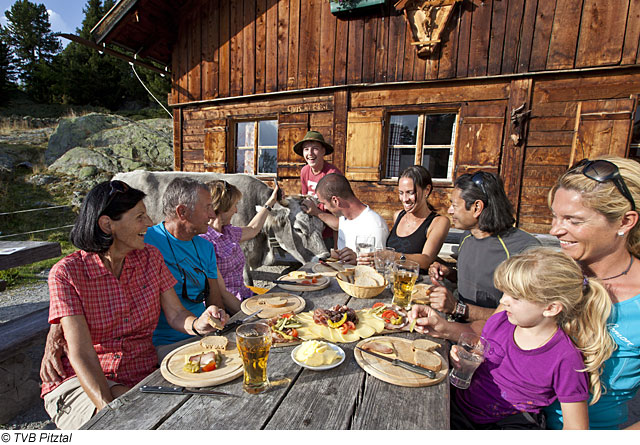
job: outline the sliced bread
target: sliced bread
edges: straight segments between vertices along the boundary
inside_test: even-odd
[[[228,343],[228,339],[222,336],[209,335],[205,337],[200,340],[200,345],[206,350],[211,350],[224,351],[226,348]]]

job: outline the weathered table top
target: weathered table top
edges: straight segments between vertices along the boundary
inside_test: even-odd
[[[5,270],[11,268],[29,264],[47,259],[54,258],[61,255],[61,247],[59,243],[55,242],[33,241],[0,241],[0,253],[5,249],[20,249],[8,254],[0,254],[0,270]]]
[[[290,356],[293,346],[272,348],[268,362],[268,374],[273,388],[259,395],[249,395],[242,391],[242,377],[217,387],[221,391],[238,395],[240,397],[188,395],[162,395],[142,393],[137,389],[142,385],[174,386],[163,378],[158,369],[128,393],[111,403],[111,409],[104,409],[86,424],[82,429],[176,429],[274,429],[278,430],[299,429],[357,429],[384,430],[449,429],[449,392],[448,379],[434,386],[419,388],[402,387],[389,384],[369,375],[356,363],[353,352],[356,343],[340,344],[346,354],[346,360],[336,368],[321,372],[304,369],[295,364]],[[346,304],[355,309],[370,307],[376,301],[390,302],[391,294],[389,290],[372,300],[354,299],[343,293],[334,278],[329,287],[323,290],[311,292],[291,292],[306,298],[305,312],[319,307],[328,308],[336,304]],[[444,343],[441,354],[447,360],[449,347]],[[420,334],[404,333],[398,335],[413,338]]]

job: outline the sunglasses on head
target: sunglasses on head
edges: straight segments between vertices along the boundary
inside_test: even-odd
[[[482,190],[483,194],[488,198],[488,195],[485,188],[484,183],[482,172],[477,172],[472,176],[471,181]]]
[[[129,190],[129,186],[125,183],[119,180],[115,180],[110,182],[110,190],[106,204],[104,207],[105,211],[113,201],[115,197],[118,193],[124,194]]]
[[[634,200],[621,175],[617,166],[613,163],[607,160],[593,160],[583,159],[571,168],[572,173],[581,173],[588,178],[601,183],[612,181],[620,193],[628,200],[631,205],[631,210],[636,211]],[[577,170],[582,167],[580,171]]]
[[[183,269],[179,267],[182,277],[183,281],[182,290],[182,298],[195,303],[202,303],[206,298],[209,294],[210,289],[208,280],[206,276],[202,270],[196,267],[194,270],[195,271],[204,275],[205,275],[205,285],[204,290],[199,293],[197,297],[193,298],[190,298],[187,291],[186,277],[186,273]]]

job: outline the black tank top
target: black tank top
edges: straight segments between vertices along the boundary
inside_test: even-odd
[[[396,232],[397,226],[402,218],[406,213],[403,209],[398,216],[388,237],[385,246],[394,248],[396,252],[400,252],[404,254],[421,254],[423,250],[427,237],[426,233],[428,228],[435,217],[438,216],[435,212],[431,212],[429,216],[425,220],[413,233],[405,237],[398,236]]]

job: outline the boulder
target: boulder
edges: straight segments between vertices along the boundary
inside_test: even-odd
[[[153,119],[138,121],[134,121],[118,117],[120,125],[101,129],[91,134],[86,133],[88,127],[70,132],[73,136],[66,137],[66,140],[80,140],[79,135],[86,134],[80,143],[67,149],[50,165],[49,169],[58,173],[79,177],[85,179],[100,173],[106,173],[113,174],[141,169],[160,171],[173,169],[172,124],[171,119]],[[64,125],[62,120],[58,128]]]
[[[54,133],[50,136],[45,156],[45,160],[47,164],[51,164],[70,149],[79,146],[84,145],[85,140],[103,130],[128,125],[134,121],[120,116],[97,113],[91,113],[83,116],[67,118],[61,119]]]

